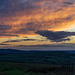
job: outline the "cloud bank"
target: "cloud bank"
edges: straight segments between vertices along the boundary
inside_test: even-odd
[[[16,36],[14,35],[19,36],[32,35],[36,35],[35,31],[36,32],[37,31],[44,30],[48,30],[59,31],[68,29],[74,27],[75,23],[75,0],[0,0],[0,34],[1,34],[0,36],[5,36],[5,38],[7,34],[7,37],[12,36]],[[68,38],[67,40],[69,40]]]
[[[53,42],[59,42],[66,41],[70,41],[70,37],[69,39],[70,36],[75,36],[75,32],[71,32],[59,31],[55,32],[51,31],[38,31],[35,33],[42,35],[43,37],[47,37],[47,39],[51,40]]]

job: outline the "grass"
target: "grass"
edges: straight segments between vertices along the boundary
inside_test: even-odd
[[[74,71],[71,71],[71,68],[67,68],[65,65],[64,67],[61,65],[57,65],[45,64],[31,63],[25,63],[11,62],[0,62],[0,73],[1,73],[0,75],[2,75],[2,74],[5,75],[61,75],[59,74],[64,75],[72,75],[72,73],[75,73]],[[75,66],[74,69],[72,70],[75,70]]]

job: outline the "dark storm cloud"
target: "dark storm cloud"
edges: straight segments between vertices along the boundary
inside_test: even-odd
[[[53,42],[59,42],[66,41],[70,41],[70,38],[67,37],[74,36],[75,36],[75,32],[70,32],[60,31],[56,32],[50,31],[38,31],[35,33],[42,35],[43,37],[47,37],[47,39],[51,40]]]

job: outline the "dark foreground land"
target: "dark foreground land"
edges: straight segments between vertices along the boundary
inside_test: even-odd
[[[0,62],[0,75],[75,75],[75,69],[74,65],[72,69],[72,67],[68,67],[72,65],[64,65],[66,66],[58,65],[45,64],[31,63],[20,63],[14,62],[16,63],[12,62]]]
[[[75,75],[75,54],[67,52],[61,51],[50,51],[52,52],[44,51],[39,52],[41,51],[30,51],[28,52],[19,52],[15,53],[17,52],[9,53],[4,53],[0,54],[0,75]]]

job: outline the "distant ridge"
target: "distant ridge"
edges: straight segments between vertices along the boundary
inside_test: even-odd
[[[11,54],[16,53],[27,53],[34,52],[32,53],[39,52],[43,52],[45,51],[35,50],[27,50],[29,51],[25,50],[26,51],[22,50],[12,49],[0,49],[0,54],[8,54],[13,53]]]
[[[32,63],[39,63],[52,64],[63,64],[61,65],[65,64],[68,64],[75,63],[75,54],[73,54],[68,51],[69,52],[65,51],[35,51],[37,50],[24,51],[12,49],[0,49],[0,61],[3,62],[1,61],[6,62],[4,61],[8,62],[6,61],[11,62],[19,62]]]
[[[47,51],[52,52],[64,52],[75,53],[75,51],[69,50],[60,50],[62,51],[54,50],[27,50],[29,51],[25,50],[27,51],[22,50],[12,49],[0,49],[0,54],[4,54],[17,53],[27,53],[31,52],[29,53],[33,52],[31,53],[42,52],[49,52]]]
[[[13,49],[0,49],[0,54],[5,54],[9,53],[7,54],[12,53],[22,53],[26,51],[24,51]]]

